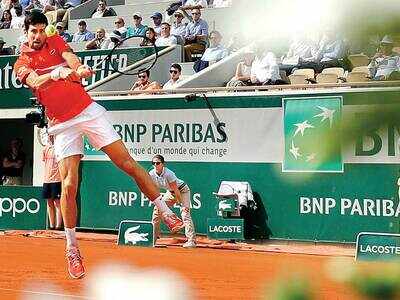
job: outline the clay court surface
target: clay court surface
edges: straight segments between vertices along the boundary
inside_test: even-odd
[[[357,299],[348,287],[332,282],[325,273],[326,263],[334,256],[342,256],[351,261],[353,249],[325,246],[318,247],[312,244],[307,246],[288,246],[271,242],[266,246],[257,245],[225,249],[220,245],[201,245],[195,249],[184,249],[176,243],[162,248],[121,247],[115,244],[116,235],[104,235],[105,238],[81,238],[80,244],[88,275],[83,280],[73,280],[68,278],[65,268],[64,249],[64,240],[60,238],[36,237],[7,234],[0,236],[0,300],[19,299],[92,299],[86,289],[91,273],[100,265],[112,262],[146,270],[159,267],[177,272],[191,284],[194,299],[268,299],[263,291],[266,286],[273,284],[275,280],[284,276],[301,272],[307,274],[315,287],[316,299]],[[164,244],[172,244],[166,239]],[[51,284],[43,291],[43,287]],[[302,254],[306,252],[315,254]]]

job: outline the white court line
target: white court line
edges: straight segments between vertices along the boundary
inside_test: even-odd
[[[33,294],[42,295],[54,296],[59,297],[67,297],[79,299],[95,299],[85,296],[81,296],[65,294],[52,293],[48,292],[41,292],[26,290],[11,289],[5,288],[0,288],[0,290],[16,292]]]

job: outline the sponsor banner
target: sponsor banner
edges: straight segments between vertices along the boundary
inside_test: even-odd
[[[243,219],[236,219],[214,218],[207,218],[207,236],[212,239],[231,240],[244,240],[244,223]]]
[[[362,232],[357,236],[356,249],[356,260],[377,261],[400,260],[400,234],[395,234],[372,232]]]
[[[16,61],[18,56],[7,56],[5,57],[0,57],[0,100],[0,108],[7,108],[30,107],[31,105],[29,98],[33,96],[29,89],[18,81],[13,71],[13,66]],[[130,48],[118,49],[110,58],[112,66],[111,68],[109,61],[104,61],[98,68],[99,70],[94,73],[92,77],[82,80],[82,84],[85,86],[89,85],[104,78],[114,72],[113,67],[115,68],[122,69],[129,65],[138,61],[154,53],[154,48],[144,47],[146,48]],[[85,65],[93,66],[101,62],[108,54],[110,50],[94,50],[90,51],[77,52],[78,56]]]
[[[139,161],[150,161],[155,154],[162,154],[167,160],[180,161],[216,162],[228,161],[233,162],[278,162],[282,161],[283,150],[282,125],[280,114],[281,108],[262,108],[250,109],[213,109],[220,122],[215,123],[213,117],[208,109],[182,110],[111,111],[109,114],[115,129],[122,139],[132,156]],[[96,150],[85,141],[85,160],[108,160],[106,156]]]
[[[285,147],[283,166],[283,171],[306,172],[343,172],[343,163],[341,153],[341,141],[338,129],[338,125],[341,119],[342,103],[342,98],[339,96],[332,96],[324,97],[320,97],[284,98],[284,125]]]
[[[27,230],[40,229],[46,229],[46,201],[41,198],[41,187],[18,187],[20,186],[12,187],[0,186],[0,230],[15,229]]]
[[[129,220],[125,220],[120,223],[119,227],[118,236],[118,245],[133,246],[149,247],[153,247],[155,242],[154,235],[154,230],[152,222],[138,221]]]

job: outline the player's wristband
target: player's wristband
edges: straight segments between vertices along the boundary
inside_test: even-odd
[[[50,76],[53,81],[56,81],[60,79],[61,78],[60,76],[60,72],[62,68],[63,67],[58,67],[54,69],[50,72]]]

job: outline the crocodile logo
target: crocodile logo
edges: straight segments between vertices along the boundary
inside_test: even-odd
[[[132,244],[132,245],[136,245],[139,242],[147,242],[149,241],[147,237],[149,233],[143,233],[135,232],[140,229],[140,225],[137,226],[131,227],[126,230],[124,234],[125,244],[133,243]]]

